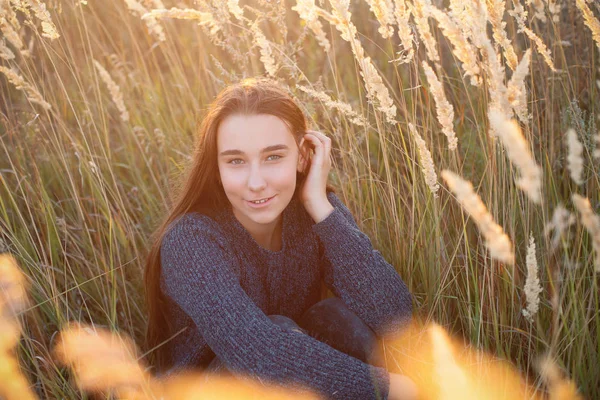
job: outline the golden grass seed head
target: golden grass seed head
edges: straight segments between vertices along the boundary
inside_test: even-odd
[[[558,204],[554,209],[551,221],[546,224],[544,228],[544,234],[547,236],[553,233],[551,240],[551,244],[552,248],[556,248],[559,242],[564,236],[570,226],[574,224],[576,220],[574,215],[571,214],[562,204]]]
[[[330,43],[326,36],[321,23],[318,19],[319,14],[318,13],[319,8],[314,4],[314,0],[297,0],[296,5],[290,8],[298,13],[300,18],[306,22],[307,26],[311,29],[319,44],[326,52],[330,51],[331,47]]]
[[[68,366],[73,370],[78,386],[84,390],[104,392],[117,391],[128,388],[142,390],[148,383],[149,377],[145,370],[137,361],[139,355],[137,348],[131,339],[99,328],[94,328],[76,323],[71,323],[61,331],[53,352],[61,363]]]
[[[566,133],[567,144],[568,150],[567,165],[572,179],[575,183],[579,185],[583,184],[582,176],[583,174],[583,146],[579,140],[576,132],[573,128],[569,128]]]
[[[125,122],[129,122],[129,112],[128,112],[124,102],[122,93],[120,88],[112,78],[106,69],[97,61],[93,60],[95,66],[102,80],[105,84],[110,92],[111,98],[113,102],[119,111],[121,119]]]
[[[417,146],[419,150],[419,158],[422,170],[426,183],[435,199],[438,197],[437,191],[439,190],[438,178],[435,169],[435,165],[431,154],[427,147],[426,142],[422,138],[412,123],[408,123],[409,129],[414,138],[417,143]]]
[[[443,133],[445,134],[448,140],[448,149],[452,151],[456,150],[458,141],[455,133],[453,124],[454,118],[454,109],[447,99],[442,85],[434,72],[427,62],[425,60],[421,62],[431,90],[432,96],[434,98],[438,120],[442,128]]]
[[[539,308],[540,298],[539,296],[542,290],[538,276],[538,266],[536,256],[536,244],[532,233],[530,233],[530,240],[528,245],[526,258],[527,274],[526,282],[524,288],[526,299],[526,309],[522,310],[523,315],[531,322],[533,322],[533,318],[537,313]]]
[[[499,111],[493,109],[489,111],[490,129],[493,135],[500,137],[502,143],[507,151],[507,155],[512,163],[518,167],[520,172],[520,176],[516,182],[518,187],[525,192],[534,203],[541,204],[542,169],[536,163],[530,150],[529,145],[524,136],[516,120],[509,120]]]
[[[403,48],[398,54],[400,55],[399,59],[392,61],[396,61],[400,63],[408,63],[414,58],[414,52],[413,43],[415,39],[411,28],[409,24],[410,12],[406,5],[405,0],[395,0],[394,15],[396,21],[398,37],[399,37]]]
[[[471,183],[452,172],[448,170],[442,170],[441,175],[457,198],[463,208],[471,217],[477,225],[482,235],[485,239],[485,243],[492,257],[502,262],[512,265],[514,264],[514,254],[512,244],[508,236],[504,233],[502,228],[496,223],[479,196],[475,192]]]
[[[307,87],[297,84],[295,87],[306,93],[312,97],[319,100],[324,103],[327,107],[331,108],[336,109],[346,116],[349,120],[351,122],[359,126],[366,126],[367,122],[364,117],[355,112],[349,104],[339,101],[333,100],[325,93],[321,91],[317,91]]]
[[[436,64],[439,64],[440,58],[437,48],[437,43],[432,33],[428,20],[429,15],[426,7],[431,4],[430,0],[417,0],[407,4],[414,18],[416,28],[420,38],[426,49],[427,57]]]
[[[525,79],[529,73],[529,69],[531,54],[531,49],[527,49],[517,67],[515,68],[507,87],[507,92],[508,100],[519,120],[525,124],[528,124],[530,116],[529,117],[527,106],[527,93],[525,83]]]
[[[0,72],[2,72],[15,87],[16,89],[24,91],[28,100],[31,102],[39,105],[46,110],[51,110],[51,105],[43,99],[42,95],[38,91],[35,87],[25,81],[23,77],[20,76],[16,70],[7,68],[3,66],[0,66]]]
[[[576,0],[576,4],[579,9],[582,13],[584,17],[585,24],[591,31],[593,39],[596,43],[599,50],[600,48],[600,21],[595,17],[593,13],[586,4],[584,0]]]
[[[272,49],[271,44],[259,28],[257,24],[253,24],[251,29],[254,35],[254,43],[259,47],[261,56],[260,57],[266,71],[270,76],[275,77],[278,69],[276,62],[274,58]]]
[[[492,26],[494,40],[503,48],[505,58],[509,67],[514,71],[517,67],[518,61],[517,56],[505,30],[506,24],[503,20],[503,16],[506,6],[504,0],[486,0],[488,19]]]
[[[384,39],[389,38],[394,35],[394,30],[393,26],[394,22],[394,18],[393,14],[394,6],[391,0],[365,0],[369,5],[371,11],[375,16],[380,25],[378,31]]]
[[[580,213],[581,221],[589,233],[592,240],[593,248],[596,254],[594,262],[596,272],[600,273],[600,216],[595,214],[591,206],[589,199],[575,193],[571,195],[573,203]]]
[[[481,73],[476,56],[477,52],[454,20],[447,14],[430,4],[427,9],[428,13],[435,18],[444,35],[453,44],[453,53],[461,62],[466,75],[471,77],[470,83],[475,86],[480,86],[482,82],[480,75]]]

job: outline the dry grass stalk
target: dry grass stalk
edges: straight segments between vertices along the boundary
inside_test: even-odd
[[[192,372],[183,372],[169,378],[163,382],[163,388],[161,394],[163,399],[210,400],[253,400],[257,399],[266,400],[319,400],[323,398],[310,389],[301,385],[291,384],[281,385],[262,382],[251,376],[238,374],[234,377],[221,376],[217,374],[200,374]]]
[[[463,36],[466,38],[472,37],[472,30],[474,27],[472,23],[474,17],[471,13],[473,9],[470,2],[465,2],[458,0],[450,0],[448,6],[449,10],[446,11],[449,17],[457,24],[461,31]]]
[[[550,222],[545,226],[544,231],[544,235],[549,235],[553,231],[554,233],[551,240],[551,245],[552,249],[556,248],[559,242],[564,235],[568,228],[575,223],[575,217],[567,210],[566,210],[562,204],[558,204],[554,210],[552,218]]]
[[[20,23],[16,17],[16,13],[12,8],[9,2],[5,0],[0,3],[0,30],[6,40],[14,46],[17,51],[21,52],[24,45],[18,32],[17,32],[20,27]],[[6,55],[13,53],[6,47],[2,40],[2,45],[9,52],[3,51]],[[5,59],[12,59],[9,57],[2,57]]]
[[[45,3],[38,0],[21,0],[21,4],[25,5],[31,9],[34,13],[37,19],[41,22],[42,28],[42,36],[48,38],[52,40],[56,39],[60,37],[48,11],[47,11]]]
[[[589,232],[593,243],[593,248],[596,254],[595,261],[595,271],[600,273],[600,216],[595,214],[588,199],[575,193],[572,196],[572,200],[579,212],[581,217],[581,221]]]
[[[430,0],[415,0],[411,3],[407,4],[414,18],[416,28],[420,38],[426,49],[427,56],[434,64],[439,65],[440,59],[437,47],[437,42],[432,34],[428,20],[429,15],[427,11],[428,6],[432,6]]]
[[[27,306],[29,302],[27,296],[26,290],[27,284],[24,276],[20,270],[13,256],[8,253],[0,254],[0,317],[4,324],[19,324],[17,317]],[[0,351],[5,352],[13,348],[17,343],[18,337],[13,337],[3,336],[3,340],[0,341]],[[0,332],[9,332],[0,330]]]
[[[562,5],[561,0],[547,0],[548,4],[548,8],[550,13],[552,16],[552,20],[555,24],[560,22],[560,14],[562,7]]]
[[[415,318],[402,334],[385,341],[394,362],[394,368],[411,378],[419,388],[419,399],[454,400],[493,400],[520,399],[541,400],[542,397],[535,393],[536,388],[525,382],[520,371],[510,363],[483,351],[449,334],[448,330],[434,322],[429,323]]]
[[[153,14],[148,12],[146,8],[136,0],[124,0],[129,10],[135,15],[139,17],[144,20],[147,27],[149,33],[156,37],[159,41],[163,42],[167,40],[166,39],[163,27],[159,24]],[[148,17],[147,14],[151,14]]]
[[[540,38],[530,29],[525,25],[526,16],[527,14],[522,5],[517,1],[513,1],[514,9],[507,12],[514,17],[517,24],[519,28],[517,32],[524,32],[528,37],[531,40],[535,43],[538,51],[542,56],[547,64],[553,72],[557,72],[554,66],[550,51]]]
[[[507,154],[512,163],[519,168],[520,176],[516,182],[517,187],[524,191],[533,202],[537,204],[541,203],[542,170],[536,163],[530,150],[529,145],[523,135],[518,123],[514,120],[509,120],[500,112],[493,109],[489,111],[490,130],[493,134],[499,136],[503,144],[507,151]]]
[[[367,124],[366,120],[362,116],[355,112],[349,104],[340,101],[336,101],[332,100],[330,96],[323,92],[314,90],[310,88],[297,84],[296,87],[314,98],[319,100],[325,104],[325,106],[336,109],[346,116],[349,120],[351,122],[359,126],[366,126]]]
[[[540,375],[548,387],[550,393],[549,400],[584,400],[579,394],[576,386],[573,381],[562,377],[562,374],[554,361],[549,354],[547,354],[538,360],[537,365]]]
[[[389,93],[388,89],[371,61],[370,57],[365,57],[364,50],[360,42],[356,37],[357,32],[356,28],[350,19],[351,15],[348,9],[349,4],[348,0],[331,0],[332,10],[332,14],[320,10],[318,15],[322,16],[330,22],[334,24],[340,33],[342,38],[350,43],[355,58],[358,62],[361,71],[360,72],[366,87],[368,100],[370,103],[377,104],[377,108],[385,115],[388,122],[392,124],[396,123],[396,119],[397,110]]]
[[[373,12],[376,18],[380,25],[378,31],[382,36],[384,38],[389,38],[394,35],[394,30],[393,26],[394,22],[394,5],[391,0],[366,0],[370,7],[371,12]]]
[[[471,183],[452,172],[444,169],[441,173],[442,177],[456,196],[458,201],[465,210],[473,219],[485,239],[485,243],[492,257],[502,262],[512,265],[514,264],[514,254],[512,244],[509,238],[495,221],[480,198],[475,192]]]
[[[448,148],[452,151],[456,150],[458,141],[453,126],[454,114],[454,110],[452,106],[446,98],[441,82],[438,79],[434,72],[426,61],[422,61],[422,65],[428,82],[431,89],[432,97],[434,98],[438,120],[442,128],[443,133],[448,137]]]
[[[319,44],[326,52],[330,51],[331,47],[330,43],[326,36],[321,23],[318,19],[318,9],[315,5],[314,0],[297,0],[296,5],[291,8],[297,12],[302,20],[304,20],[315,36]]]
[[[419,134],[413,124],[409,123],[408,125],[411,133],[417,143],[417,146],[419,150],[419,156],[420,164],[426,183],[435,199],[438,197],[437,191],[439,190],[438,178],[435,169],[435,165],[430,152],[427,147],[426,143]]]
[[[500,55],[496,53],[489,39],[484,31],[478,31],[476,40],[481,47],[482,53],[486,59],[484,64],[487,77],[487,81],[490,103],[488,108],[497,110],[504,114],[507,118],[511,118],[513,113],[511,105],[508,96],[508,89],[504,83],[505,71],[503,66],[500,61]]]
[[[101,78],[107,87],[110,93],[112,101],[113,101],[120,113],[121,119],[125,122],[129,122],[129,114],[125,106],[123,98],[121,91],[119,87],[114,81],[110,75],[102,65],[97,61],[93,60],[95,66]]]
[[[142,0],[142,3],[145,8],[149,9],[154,8],[159,9],[165,8],[165,7],[161,0]]]
[[[220,26],[211,13],[192,9],[182,9],[174,7],[170,9],[155,9],[145,13],[140,18],[144,20],[149,19],[158,19],[169,18],[189,20],[193,20],[198,21],[198,25],[208,25],[210,28],[210,34],[214,35],[221,30]]]
[[[153,392],[151,378],[137,361],[138,353],[136,346],[130,339],[100,329],[96,330],[76,323],[72,323],[61,331],[56,346],[53,350],[59,362],[70,367],[73,371],[78,387],[83,390],[92,392],[115,393],[118,398],[139,399],[151,398],[145,395]]]
[[[18,343],[21,335],[21,326],[18,316],[26,307],[29,303],[26,292],[26,281],[13,256],[6,253],[0,255],[0,383],[0,398],[7,400],[33,400],[38,398],[30,388],[30,384],[21,372],[18,361],[14,354],[14,350]]]
[[[592,12],[583,0],[576,0],[576,4],[582,13],[584,17],[585,23],[592,32],[592,36],[598,48],[600,49],[600,21],[594,16]]]
[[[1,58],[5,60],[11,60],[15,58],[15,56],[13,52],[6,46],[4,41],[3,38],[0,42],[0,58]]]
[[[593,157],[598,160],[600,160],[600,132],[599,132],[594,136],[594,140],[596,144],[596,148],[593,151]]]
[[[523,31],[536,45],[537,50],[542,56],[547,64],[553,72],[557,72],[555,67],[551,56],[551,52],[539,37],[528,28],[523,26]]]
[[[264,66],[266,71],[270,76],[275,77],[278,69],[273,54],[270,42],[266,38],[265,36],[259,28],[257,23],[254,23],[251,28],[254,36],[254,40],[255,44],[259,47],[261,55],[260,59]]]
[[[570,172],[570,176],[575,183],[579,185],[583,184],[582,176],[583,174],[583,146],[578,139],[576,131],[572,128],[568,128],[566,135],[568,150],[568,155],[567,159],[568,163],[568,168]]]
[[[68,327],[62,330],[53,351],[59,362],[70,367],[74,374],[78,387],[82,390],[97,393],[107,393],[113,395],[118,399],[136,400],[149,399],[257,399],[318,400],[316,394],[308,388],[299,384],[280,385],[268,382],[259,382],[253,375],[237,373],[234,377],[226,377],[205,373],[201,374],[191,371],[186,371],[170,374],[166,378],[156,379],[148,374],[145,367],[138,362],[139,352],[135,344],[130,338],[102,329],[97,329],[72,322]]]
[[[507,23],[503,20],[503,16],[505,9],[505,0],[486,0],[488,15],[488,19],[492,26],[494,40],[504,49],[504,56],[507,61],[508,66],[514,71],[517,67],[517,56],[511,43],[507,36],[505,29]]]
[[[538,313],[540,299],[539,296],[542,291],[538,276],[538,266],[536,256],[536,247],[533,233],[531,233],[529,245],[527,251],[526,261],[527,269],[527,276],[524,288],[526,299],[526,309],[522,310],[523,315],[531,322],[533,322],[533,317]]]
[[[37,89],[28,83],[19,75],[17,71],[0,66],[0,72],[2,72],[15,87],[15,88],[19,90],[23,90],[26,94],[27,99],[31,102],[39,105],[46,110],[51,110],[51,105],[44,100],[42,96],[37,90]]]
[[[546,17],[544,9],[544,2],[541,0],[527,0],[529,4],[533,4],[534,6],[535,12],[533,16],[533,17],[538,19],[542,22],[546,22]]]
[[[227,6],[229,10],[235,17],[238,21],[242,22],[246,19],[243,14],[243,10],[239,5],[239,0],[227,0]]]
[[[370,57],[366,57],[359,60],[359,64],[361,68],[361,72],[360,73],[363,78],[368,94],[369,101],[374,102],[377,98],[378,108],[385,115],[387,120],[391,124],[396,124],[396,118],[397,110],[389,93],[388,89],[383,82],[381,77],[372,63]]]
[[[432,324],[428,329],[428,333],[431,341],[434,365],[440,388],[440,399],[447,399],[449,400],[459,393],[465,394],[474,386],[465,370],[458,364],[453,354],[452,345],[446,333],[441,327],[436,324]]]
[[[475,86],[480,86],[482,82],[481,77],[481,72],[477,60],[477,51],[467,39],[457,24],[445,13],[431,5],[427,8],[427,12],[437,20],[439,26],[443,33],[449,40],[452,44],[454,48],[453,53],[461,62],[466,75],[470,76],[470,83]]]
[[[405,63],[409,62],[413,59],[414,55],[413,43],[414,37],[413,33],[409,25],[410,12],[406,5],[405,0],[395,0],[395,6],[394,13],[398,30],[398,37],[400,38],[403,49],[398,54],[401,56],[396,60],[400,63]]]
[[[519,120],[525,124],[529,124],[529,115],[527,105],[527,93],[525,83],[525,78],[529,73],[529,69],[531,53],[531,49],[527,49],[521,61],[516,68],[508,84],[507,91],[508,100]]]
[[[317,14],[322,17],[335,26],[338,31],[339,31],[342,38],[353,45],[352,51],[356,54],[355,46],[360,46],[360,42],[356,43],[356,38],[357,30],[355,26],[351,21],[351,14],[348,9],[349,5],[349,0],[330,0],[332,8],[332,12],[331,14],[322,9],[317,7],[316,10]]]
[[[22,8],[26,8],[24,12],[28,12],[25,5],[18,2],[13,1],[9,0],[0,0],[0,14],[1,18],[3,18],[11,25],[13,29],[18,30],[21,28],[21,24],[17,16],[16,11],[18,11]]]

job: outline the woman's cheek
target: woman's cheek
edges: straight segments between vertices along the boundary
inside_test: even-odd
[[[245,173],[241,169],[237,171],[225,170],[221,175],[222,182],[225,188],[236,188],[244,184],[245,180]]]

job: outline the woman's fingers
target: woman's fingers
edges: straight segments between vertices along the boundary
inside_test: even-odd
[[[313,143],[314,147],[314,151],[315,153],[313,157],[313,163],[316,164],[322,163],[323,144],[321,140],[315,135],[310,133],[308,133],[304,136]]]
[[[328,162],[331,166],[331,146],[332,144],[331,139],[322,133],[321,132],[309,130],[305,136],[306,138],[310,137],[311,142],[315,145],[315,157],[319,158],[314,162],[319,162],[323,163]]]
[[[326,135],[321,132],[317,131],[309,130],[306,132],[315,136],[320,139],[323,143],[327,143],[327,142],[331,143],[331,139]]]

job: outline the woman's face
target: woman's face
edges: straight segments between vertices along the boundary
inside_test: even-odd
[[[295,190],[296,180],[296,172],[301,170],[301,166],[298,147],[292,134],[285,123],[277,117],[269,114],[245,115],[235,114],[227,117],[220,123],[217,134],[218,165],[221,181],[226,195],[232,205],[234,215],[247,228],[260,230],[274,227],[281,214],[291,200]],[[253,205],[249,201],[272,198],[262,205]]]

